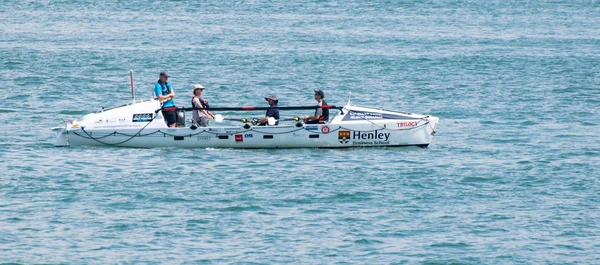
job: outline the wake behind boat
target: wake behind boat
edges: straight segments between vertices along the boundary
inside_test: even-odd
[[[152,99],[104,110],[86,115],[80,120],[66,120],[64,126],[53,128],[56,133],[55,146],[111,146],[144,148],[165,147],[204,148],[325,148],[415,146],[426,147],[430,144],[439,121],[437,117],[364,107],[354,106],[349,103],[343,107],[330,106],[320,106],[337,113],[331,120],[321,124],[304,124],[301,119],[282,120],[276,125],[256,126],[246,119],[237,119],[239,124],[220,125],[205,127],[198,127],[185,123],[185,111],[190,111],[194,108],[178,108],[179,127],[168,128],[161,114],[161,105],[158,100]],[[211,111],[255,111],[269,109],[257,107],[241,107],[237,108],[210,108]],[[278,110],[301,110],[320,108],[316,106],[283,107]]]

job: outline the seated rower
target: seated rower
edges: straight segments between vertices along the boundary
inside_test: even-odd
[[[264,117],[258,121],[258,125],[260,126],[264,126],[268,124],[269,118],[272,118],[276,120],[275,125],[277,125],[280,117],[279,113],[279,109],[277,109],[278,105],[278,98],[273,95],[269,95],[271,96],[265,97],[265,99],[268,103],[270,105],[270,109],[268,109]]]
[[[328,104],[324,101],[324,92],[321,90],[314,90],[314,97],[315,99],[318,103],[318,107],[315,111],[315,114],[312,116],[305,116],[303,120],[304,120],[305,123],[310,124],[315,124],[324,123],[328,122],[329,116],[329,109],[325,109],[319,107],[326,105]]]
[[[193,110],[193,121],[197,124],[202,127],[208,127],[208,119],[213,119],[216,117],[212,113],[207,110],[208,106],[208,102],[201,97],[204,89],[206,89],[200,84],[195,84],[193,92],[194,96],[192,99],[192,108],[202,108],[202,110]]]

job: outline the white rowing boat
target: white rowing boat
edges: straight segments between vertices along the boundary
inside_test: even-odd
[[[234,119],[240,122],[220,123],[207,127],[186,126],[180,119],[180,127],[172,128],[167,127],[161,113],[159,100],[154,99],[134,103],[85,115],[79,120],[66,120],[64,126],[53,128],[56,133],[55,146],[111,146],[144,148],[165,147],[204,148],[336,148],[359,147],[412,146],[426,147],[430,144],[439,121],[437,117],[349,105],[343,107],[321,106],[329,109],[333,118],[324,124],[304,124],[300,119],[282,120],[276,125],[258,126],[253,125],[245,119]],[[242,107],[240,108],[211,108],[211,112],[220,111],[251,111],[264,110],[268,108]],[[317,106],[277,107],[281,110],[314,109]],[[179,113],[192,110],[191,108],[180,108]]]

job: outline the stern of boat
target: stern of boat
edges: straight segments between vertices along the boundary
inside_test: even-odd
[[[59,147],[65,147],[69,146],[67,135],[67,131],[66,126],[62,126],[64,127],[55,127],[51,129],[55,134],[55,137],[54,146]]]
[[[68,135],[68,126],[73,124],[74,121],[70,119],[66,120],[64,120],[64,126],[54,127],[50,129],[55,133],[55,137],[54,146],[59,147],[67,147],[69,146]]]

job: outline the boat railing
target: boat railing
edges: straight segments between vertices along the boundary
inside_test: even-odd
[[[136,104],[145,102],[157,100],[155,99],[149,99],[145,100],[142,100],[137,102],[133,102],[117,106],[113,107],[107,108],[102,107],[102,109],[95,112],[98,113],[104,112],[106,111],[119,108]]]

